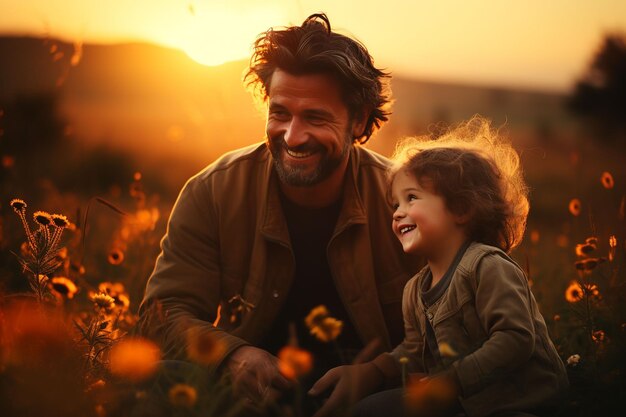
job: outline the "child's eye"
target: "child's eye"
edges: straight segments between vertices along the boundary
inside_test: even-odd
[[[397,203],[392,203],[392,207],[395,211],[396,210],[399,208],[399,204]]]
[[[409,194],[408,197],[408,201],[411,201],[416,200],[419,198],[414,194]]]

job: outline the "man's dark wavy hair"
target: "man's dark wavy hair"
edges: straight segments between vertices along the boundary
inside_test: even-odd
[[[337,80],[342,90],[342,98],[347,107],[351,120],[364,113],[369,115],[362,136],[354,138],[354,141],[362,144],[368,141],[375,130],[388,120],[390,99],[388,84],[389,74],[375,67],[372,58],[365,47],[358,41],[332,31],[328,17],[324,13],[310,15],[300,26],[294,26],[279,30],[271,29],[259,35],[254,44],[254,52],[250,60],[249,68],[244,78],[247,86],[266,101],[273,73],[278,68],[294,75],[321,73],[329,74]]]

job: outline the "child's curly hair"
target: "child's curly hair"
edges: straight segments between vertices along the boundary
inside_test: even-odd
[[[501,248],[508,253],[522,241],[529,209],[528,188],[523,178],[519,157],[511,143],[500,138],[497,131],[492,129],[489,121],[479,116],[474,117],[435,140],[427,138],[409,138],[399,142],[393,157],[395,163],[390,170],[389,179],[390,185],[398,171],[407,171],[444,198],[447,208],[456,215],[467,216],[466,229],[469,239]]]

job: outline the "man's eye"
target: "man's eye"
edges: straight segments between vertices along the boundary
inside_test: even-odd
[[[321,125],[325,123],[325,119],[324,119],[320,117],[311,116],[313,117],[309,117],[308,120],[311,124],[316,125]]]
[[[287,112],[280,110],[272,110],[274,111],[270,111],[270,115],[273,117],[277,119],[287,119],[289,116]]]

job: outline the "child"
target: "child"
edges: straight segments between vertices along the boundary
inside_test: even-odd
[[[426,257],[427,265],[406,284],[402,303],[405,329],[405,340],[390,353],[385,353],[368,363],[334,368],[316,383],[309,394],[315,395],[335,384],[335,389],[326,404],[315,416],[327,415],[347,403],[351,403],[399,379],[408,372],[421,375],[408,388],[384,391],[367,398],[356,406],[357,415],[390,417],[411,412],[421,415],[458,415],[476,416],[551,415],[568,385],[565,369],[548,335],[547,329],[522,269],[507,255],[522,239],[528,211],[527,189],[521,174],[518,155],[510,144],[500,140],[484,119],[475,118],[438,140],[405,142],[396,152],[396,166],[390,170],[391,196],[395,210],[391,225],[405,252]]]

